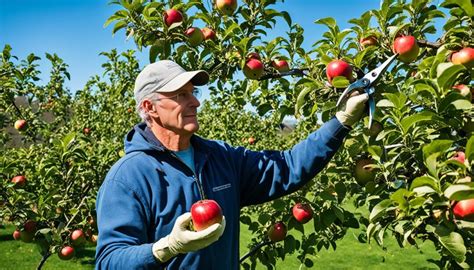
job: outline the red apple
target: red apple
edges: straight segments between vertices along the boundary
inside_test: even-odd
[[[73,231],[71,235],[71,238],[73,245],[77,246],[80,245],[81,245],[86,241],[84,232],[80,229],[77,229]]]
[[[454,64],[458,64],[466,66],[468,68],[473,68],[474,66],[474,48],[472,48],[466,47],[468,48],[464,48],[457,52],[452,53],[451,56],[451,62]]]
[[[285,224],[281,221],[279,221],[271,226],[268,231],[267,233],[270,240],[274,242],[278,242],[284,240],[286,236],[287,232],[287,229]]]
[[[23,227],[25,231],[31,233],[35,233],[37,228],[37,225],[35,221],[31,220],[27,220],[24,224]]]
[[[342,60],[334,60],[328,64],[326,68],[326,74],[329,82],[331,82],[335,77],[340,76],[346,77],[349,81],[351,81],[353,77],[352,72],[352,68],[349,64]]]
[[[74,252],[75,254],[74,248],[70,246],[65,246],[59,251],[58,255],[61,260],[69,260],[74,257]]]
[[[463,151],[460,151],[456,152],[454,156],[450,158],[453,160],[455,160],[459,161],[459,162],[464,164],[465,160],[465,153]]]
[[[414,61],[417,57],[420,49],[414,36],[400,36],[395,39],[393,46],[393,50],[394,52],[399,54],[398,58],[403,62],[408,63],[410,63]]]
[[[464,97],[470,101],[474,101],[471,99],[473,98],[472,93],[470,87],[467,86],[463,84],[457,84],[459,85],[454,85],[452,88],[456,91],[458,92]]]
[[[27,124],[26,120],[22,119],[18,119],[20,120],[15,121],[14,126],[14,128],[20,131],[22,131],[26,129]]]
[[[246,59],[247,61],[251,59],[254,59],[261,60],[261,58],[259,54],[255,52],[252,52],[247,54]]]
[[[243,69],[243,72],[246,77],[250,79],[258,79],[262,76],[264,69],[264,67],[261,61],[257,59],[250,59],[245,65]]]
[[[183,21],[183,17],[181,12],[175,9],[168,9],[164,14],[163,18],[165,23],[168,27],[170,26],[174,23],[179,23]]]
[[[289,70],[289,65],[287,61],[285,60],[274,60],[272,61],[272,65],[277,71],[281,72],[285,72]]]
[[[215,34],[214,30],[211,29],[207,27],[205,27],[200,30],[202,31],[204,38],[204,40],[214,40],[216,38],[216,34]]]
[[[191,46],[197,46],[202,43],[203,39],[204,41],[204,36],[202,32],[199,28],[195,27],[190,27],[192,28],[188,28],[185,32],[185,34],[188,38],[188,41]]]
[[[94,234],[92,236],[91,234],[90,241],[89,241],[92,245],[96,246],[97,245],[98,235]]]
[[[15,230],[13,233],[13,238],[16,240],[20,240],[21,238],[21,232],[19,230]]]
[[[11,182],[15,184],[15,187],[24,187],[26,184],[26,177],[22,175],[18,175],[18,176],[13,177],[11,181]]]
[[[84,128],[83,131],[84,134],[86,135],[90,134],[91,130],[88,128]]]
[[[369,37],[361,38],[360,41],[360,45],[364,48],[370,46],[377,45],[378,43],[377,38],[374,36],[367,36]]]
[[[369,159],[361,159],[356,162],[355,171],[355,178],[358,183],[363,186],[369,182],[371,182],[375,180],[376,173],[375,169],[368,166],[366,165],[374,164],[373,160]]]
[[[213,200],[200,200],[192,205],[191,210],[191,215],[193,223],[194,228],[197,232],[205,229],[214,224],[222,222],[223,217],[222,210],[218,203]]]
[[[313,211],[310,205],[305,203],[296,203],[292,209],[292,211],[293,215],[296,220],[301,223],[304,224],[311,220],[313,216]]]
[[[249,137],[248,139],[248,143],[251,145],[253,145],[255,143],[256,139],[253,137]]]
[[[468,199],[466,200],[462,200],[457,202],[454,207],[453,212],[456,218],[468,221],[474,222],[474,199]]]
[[[218,11],[225,15],[227,15],[229,16],[233,14],[237,8],[237,0],[216,0],[216,7]]]

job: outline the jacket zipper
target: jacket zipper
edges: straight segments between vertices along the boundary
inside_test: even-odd
[[[198,176],[185,162],[174,153],[171,151],[169,151],[171,155],[177,159],[179,161],[193,173],[193,180],[197,183],[198,189],[201,199],[202,200],[208,199],[207,198],[205,194],[201,183]]]

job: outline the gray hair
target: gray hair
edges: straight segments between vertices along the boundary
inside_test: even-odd
[[[144,122],[149,126],[150,121],[151,119],[147,111],[145,111],[142,105],[145,100],[153,100],[153,98],[157,93],[155,92],[153,92],[140,98],[140,100],[137,100],[136,110],[139,116],[142,120]]]

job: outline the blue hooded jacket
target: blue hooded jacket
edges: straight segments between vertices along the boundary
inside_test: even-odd
[[[99,235],[96,253],[96,269],[235,269],[239,269],[239,214],[242,207],[266,202],[293,192],[309,181],[324,168],[340,146],[350,129],[342,125],[337,119],[333,118],[288,151],[251,151],[241,147],[233,147],[221,141],[207,140],[195,135],[190,139],[194,149],[196,174],[173,153],[165,148],[142,123],[134,127],[125,137],[125,155],[109,171],[99,191],[96,203],[97,210]],[[190,210],[192,204],[202,198],[202,193],[209,199],[217,201],[221,207],[226,220],[226,229],[218,241],[199,251],[179,255],[162,264],[152,255],[152,244],[170,233],[177,217]]]

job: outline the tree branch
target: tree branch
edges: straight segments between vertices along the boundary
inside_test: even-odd
[[[430,42],[426,40],[419,40],[417,41],[421,48],[422,47],[427,47],[436,49],[440,47],[442,47],[440,46],[444,44],[443,43],[437,42]]]
[[[302,77],[308,75],[303,71],[309,71],[309,69],[308,68],[305,68],[301,69],[292,69],[288,71],[279,73],[266,73],[257,80],[266,80],[272,78],[282,78],[282,77],[291,75],[300,76]]]

